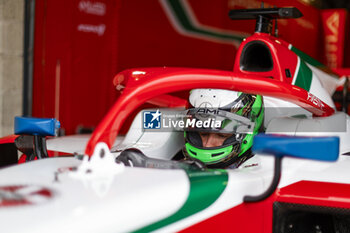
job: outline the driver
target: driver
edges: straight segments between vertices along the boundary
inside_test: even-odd
[[[220,121],[220,128],[218,125],[207,127],[194,127],[185,129],[185,144],[183,150],[186,160],[198,160],[205,164],[207,168],[238,168],[240,165],[253,156],[251,149],[254,135],[263,130],[264,109],[262,96],[258,95],[252,95],[233,91],[217,89],[195,89],[190,92],[189,101],[194,108],[189,110],[187,114],[193,119],[200,119],[211,118],[212,121],[216,120]]]

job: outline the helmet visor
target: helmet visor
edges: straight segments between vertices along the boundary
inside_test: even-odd
[[[199,108],[191,108],[193,109],[188,109],[184,115],[183,122],[184,120],[184,131],[192,131],[214,133],[239,134],[248,134],[253,133],[254,127],[254,122],[248,118],[243,116],[238,115],[237,113],[233,113],[219,109]]]

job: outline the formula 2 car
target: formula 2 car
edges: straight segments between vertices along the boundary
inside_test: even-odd
[[[46,140],[46,136],[53,136],[60,125],[55,119],[37,119],[18,117],[15,121],[15,133],[21,136],[1,138],[1,155],[6,163],[17,156],[17,149],[26,155],[26,163],[5,167],[0,170],[0,212],[1,230],[8,232],[171,232],[350,232],[350,156],[350,116],[345,112],[338,112],[331,97],[336,88],[348,82],[337,77],[288,43],[271,35],[272,21],[276,18],[292,18],[302,16],[296,8],[268,8],[264,9],[238,10],[229,12],[232,19],[257,19],[256,33],[243,41],[238,51],[233,72],[227,71],[184,68],[143,68],[126,70],[118,74],[113,81],[122,94],[90,137],[72,136],[60,137]],[[187,105],[187,101],[171,94],[175,92],[196,88],[211,88],[232,90],[264,96],[265,110],[265,134],[257,135],[254,139],[253,151],[257,154],[246,164],[236,169],[206,169],[201,164],[181,162],[173,159],[184,145],[183,131],[144,131],[143,112],[138,113],[125,137],[118,134],[129,116],[147,101],[159,107],[153,111],[159,114],[168,111],[183,111]],[[114,161],[121,156],[125,157],[121,164]],[[69,156],[52,156],[56,153],[64,153]]]

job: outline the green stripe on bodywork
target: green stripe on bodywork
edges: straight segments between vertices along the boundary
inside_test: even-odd
[[[307,91],[311,90],[310,89],[311,84],[312,80],[312,71],[302,59],[300,59],[300,64],[295,83],[293,84],[304,89]]]
[[[311,65],[314,66],[324,72],[331,76],[332,78],[339,79],[339,76],[332,71],[331,69],[315,59],[294,47],[292,45],[290,49],[292,51],[306,62]]]
[[[187,14],[186,11],[181,3],[181,1],[177,0],[167,0],[166,2],[171,9],[174,14],[175,19],[176,19],[181,26],[187,31],[199,34],[204,36],[221,39],[229,39],[238,41],[240,43],[245,38],[242,36],[229,34],[227,33],[221,33],[209,30],[199,28],[194,25],[193,24]]]
[[[291,46],[290,50],[292,51],[306,62],[318,68],[326,67],[325,66],[325,65],[315,59],[298,49],[293,46]]]
[[[206,208],[216,201],[225,189],[227,184],[228,179],[228,175],[226,170],[208,170],[206,171],[186,171],[190,181],[190,190],[189,195],[186,201],[182,207],[176,212],[172,215],[153,224],[140,229],[134,232],[148,232],[153,231],[178,221],[194,214],[205,209]]]

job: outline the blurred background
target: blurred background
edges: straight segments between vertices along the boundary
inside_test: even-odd
[[[112,82],[115,75],[125,69],[139,67],[170,66],[232,70],[236,51],[240,42],[254,31],[255,21],[231,21],[228,17],[228,10],[233,9],[256,8],[261,7],[261,1],[255,0],[96,0],[0,0],[0,137],[13,133],[13,116],[55,117],[60,120],[63,129],[61,134],[69,134],[90,132],[99,122],[119,95]],[[318,60],[340,74],[350,73],[346,67],[350,67],[350,49],[347,44],[348,38],[348,17],[349,1],[321,0],[268,0],[263,2],[265,7],[297,7],[305,16],[298,19],[278,21],[279,37]]]

